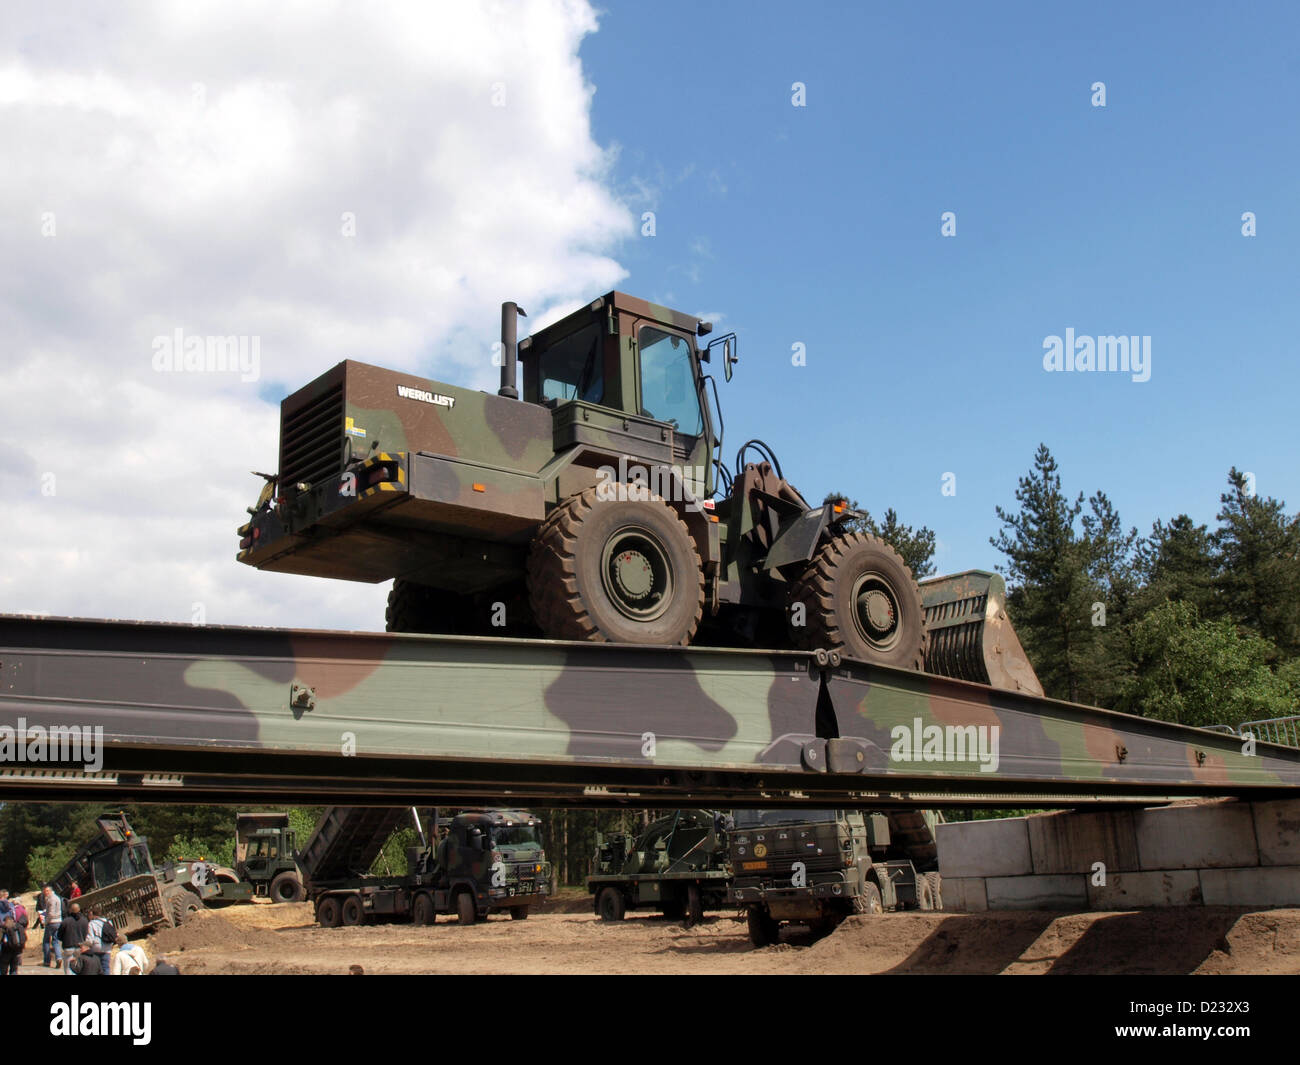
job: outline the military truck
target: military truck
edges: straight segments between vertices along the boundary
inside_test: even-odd
[[[422,925],[435,923],[438,915],[455,914],[460,924],[470,925],[495,913],[508,912],[515,921],[527,918],[530,907],[551,893],[551,869],[542,847],[539,819],[526,811],[497,809],[462,812],[434,820],[436,834],[427,840],[417,815],[415,822],[422,844],[408,849],[406,875],[370,876],[366,872],[406,812],[402,810],[333,807],[326,810],[298,857],[319,925],[323,927],[351,926],[380,921],[404,921]]]
[[[729,854],[734,876],[731,891],[732,901],[746,912],[750,940],[757,948],[777,942],[781,923],[804,924],[816,932],[828,931],[850,914],[869,914],[896,909],[941,909],[942,901],[933,831],[938,815],[927,811],[900,811],[895,814],[868,813],[852,810],[736,810],[734,830],[729,834]],[[891,820],[898,825],[891,835]]]
[[[287,812],[272,813],[238,813],[236,822],[235,870],[241,880],[251,886],[256,897],[267,897],[276,902],[302,902],[306,896],[303,877],[296,860],[296,835],[290,827]]]
[[[723,420],[716,380],[704,370],[718,352],[727,381],[739,357],[734,333],[698,346],[712,324],[623,293],[611,292],[516,344],[519,310],[513,302],[502,305],[501,386],[495,395],[348,360],[286,398],[281,405],[279,462],[239,530],[238,561],[261,569],[375,583],[394,579],[385,620],[393,631],[494,635],[536,635],[589,641],[835,649],[868,662],[919,669],[928,661],[927,606],[939,613],[960,594],[940,580],[922,592],[897,551],[879,539],[847,528],[857,514],[842,501],[813,507],[785,477],[775,453],[759,439],[741,444],[731,468],[723,458]],[[978,671],[984,645],[952,644]]]
[[[104,813],[96,819],[96,833],[51,881],[54,891],[64,899],[69,899],[75,883],[82,893],[76,900],[84,911],[93,906],[124,933],[178,925],[208,904],[247,900],[252,889],[239,883],[235,871],[203,861],[171,863],[154,866],[146,837],[136,836],[124,813]]]
[[[621,833],[598,837],[587,888],[593,899],[595,912],[605,921],[622,920],[627,910],[656,909],[671,918],[684,918],[687,927],[700,922],[706,910],[722,908],[726,903],[731,874],[727,864],[725,814],[708,810],[679,810],[653,822],[634,838]]]

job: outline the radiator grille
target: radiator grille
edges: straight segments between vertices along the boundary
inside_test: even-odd
[[[343,392],[341,382],[295,411],[282,413],[280,464],[279,468],[282,491],[291,491],[298,482],[313,484],[341,470],[343,445],[345,438],[343,430]]]

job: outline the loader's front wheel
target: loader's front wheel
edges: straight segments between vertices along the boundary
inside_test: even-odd
[[[881,539],[856,532],[837,536],[822,545],[799,580],[794,583],[789,596],[788,619],[793,643],[807,649],[839,649],[849,656],[871,663],[922,670],[928,639],[921,595],[912,573],[896,551]]]
[[[539,530],[531,548],[527,566],[530,605],[544,633],[555,638],[602,642],[688,645],[702,616],[704,597],[703,575],[699,556],[686,524],[662,498],[652,495],[640,500],[602,499],[594,487],[572,497],[555,508]]]
[[[386,614],[386,631],[395,632],[458,635],[470,634],[472,621],[468,614],[471,604],[464,598],[453,593],[398,578],[394,582],[388,596]]]

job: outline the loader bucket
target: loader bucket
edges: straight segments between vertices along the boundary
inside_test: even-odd
[[[974,570],[933,579],[919,583],[930,637],[924,665],[927,672],[1042,696],[1043,689],[1019,642],[1006,612],[1006,589],[1003,577],[984,571]]]

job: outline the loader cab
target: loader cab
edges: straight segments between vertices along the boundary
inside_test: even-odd
[[[706,334],[709,327],[699,319],[614,291],[519,343],[519,355],[523,373],[523,400],[554,408],[573,401],[616,413],[667,425],[672,430],[670,463],[699,469],[699,479],[712,493],[712,456],[718,441],[709,406],[696,336]]]

